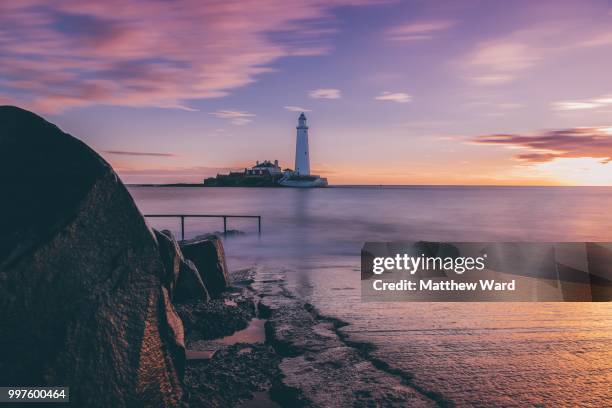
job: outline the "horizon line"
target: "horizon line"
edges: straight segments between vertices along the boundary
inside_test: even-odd
[[[564,185],[546,184],[538,185],[528,184],[524,185],[520,184],[338,184],[334,185],[330,185],[324,188],[343,188],[374,187],[380,188],[389,187],[524,187],[537,188],[544,187],[567,188],[573,188],[577,187],[592,188],[598,187],[603,188],[612,188],[612,185]],[[206,186],[202,183],[177,182],[179,183],[123,183],[128,187],[195,187],[218,188],[279,188],[277,187],[256,187],[226,186],[222,187]]]

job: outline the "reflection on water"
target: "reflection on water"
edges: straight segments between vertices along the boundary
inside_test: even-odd
[[[257,239],[256,224],[247,220],[230,220],[229,228],[244,230],[249,234],[228,240],[226,244],[230,267],[236,269],[256,263],[265,268],[286,271],[291,288],[327,314],[337,316],[352,324],[344,329],[355,339],[378,345],[377,356],[393,366],[414,374],[416,382],[424,388],[439,392],[460,405],[524,405],[528,404],[605,406],[609,404],[612,375],[612,304],[604,304],[414,303],[360,303],[359,250],[365,241],[421,240],[444,241],[612,241],[612,188],[456,187],[413,187],[409,188],[335,188],[314,190],[225,188],[130,188],[142,212],[173,213],[250,214],[263,216],[263,237]],[[220,229],[219,221],[188,220],[187,237]],[[178,223],[172,220],[155,220],[154,226],[178,231]]]
[[[231,345],[239,343],[265,343],[265,319],[253,318],[245,329],[238,331],[231,335],[214,341],[226,345]]]

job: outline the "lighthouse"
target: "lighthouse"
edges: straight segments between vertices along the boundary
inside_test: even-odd
[[[284,171],[283,175],[278,182],[279,185],[286,187],[311,188],[316,187],[326,187],[328,184],[327,179],[310,173],[310,162],[309,149],[307,120],[305,115],[302,111],[298,119],[296,139],[295,168],[294,172],[288,169]]]
[[[295,173],[300,176],[310,176],[310,171],[309,146],[308,141],[308,127],[306,123],[306,115],[302,112],[299,117],[298,121],[296,141],[295,166]]]

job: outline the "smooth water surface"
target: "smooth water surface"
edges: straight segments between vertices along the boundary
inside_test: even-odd
[[[258,238],[256,221],[230,219],[227,227],[247,233],[225,240],[230,268],[235,269],[250,266],[285,271],[291,288],[326,314],[344,319],[351,324],[344,329],[353,339],[376,344],[375,355],[393,367],[412,374],[415,382],[425,389],[437,392],[458,405],[511,406],[537,405],[554,406],[610,406],[612,397],[612,303],[360,303],[359,251],[365,241],[421,240],[450,241],[612,241],[612,188],[564,187],[362,187],[303,190],[276,188],[180,188],[131,187],[130,191],[143,213],[162,213],[262,215],[263,234]],[[187,219],[187,237],[223,229],[222,219]],[[178,220],[151,219],[150,224],[159,228],[168,228],[179,235]]]

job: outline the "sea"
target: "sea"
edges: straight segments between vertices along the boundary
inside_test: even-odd
[[[351,340],[375,344],[374,357],[412,376],[412,382],[423,389],[438,393],[456,406],[612,406],[612,303],[450,303],[362,302],[360,294],[360,251],[365,241],[396,241],[400,240],[534,242],[612,241],[612,187],[496,187],[446,186],[342,186],[319,189],[248,188],[134,187],[128,188],[142,213],[245,215],[260,215],[262,231],[259,236],[256,219],[228,219],[227,228],[235,231],[224,240],[230,269],[252,268],[285,273],[289,289],[315,306],[324,314],[350,323],[343,330]],[[184,222],[186,238],[223,230],[223,219],[188,219]],[[171,230],[180,237],[179,219],[150,218],[150,225]]]

